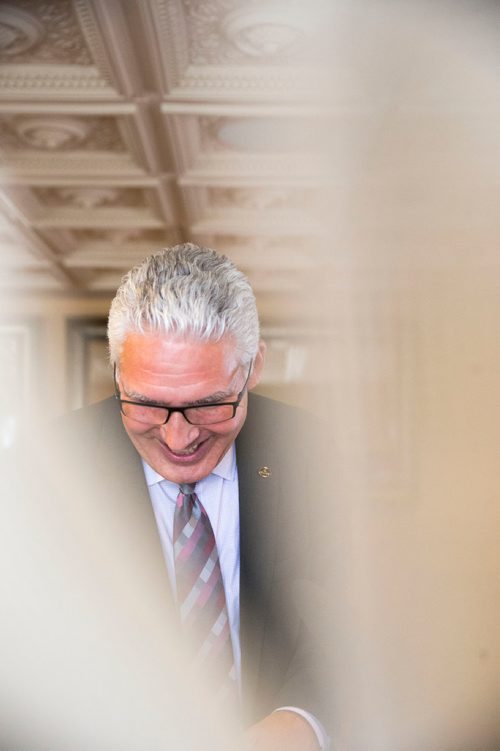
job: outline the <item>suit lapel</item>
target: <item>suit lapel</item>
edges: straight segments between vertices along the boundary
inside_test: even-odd
[[[275,547],[279,493],[279,467],[273,450],[266,441],[263,419],[266,415],[260,415],[261,407],[250,395],[248,417],[236,443],[239,489],[240,523],[240,636],[242,659],[242,680],[243,704],[251,717],[256,698],[256,692],[262,655],[262,644],[265,632],[265,617],[270,599],[275,559]],[[264,468],[270,468],[269,476]]]

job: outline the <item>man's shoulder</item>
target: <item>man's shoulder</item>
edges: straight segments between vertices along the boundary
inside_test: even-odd
[[[279,417],[283,419],[305,421],[312,419],[312,415],[305,410],[299,407],[253,392],[249,392],[248,399],[248,413],[251,419],[252,415],[262,418],[270,415],[274,417]]]
[[[128,478],[127,483],[132,484],[138,478],[143,482],[143,475],[140,457],[124,429],[118,402],[114,397],[70,412],[58,418],[54,423],[52,431],[53,437],[48,449],[49,457],[65,467],[68,475],[78,479],[85,487],[107,483],[107,487],[114,485],[119,481],[121,490],[126,483],[123,478]]]
[[[105,426],[111,424],[119,425],[121,421],[119,406],[117,400],[113,397],[108,398],[66,413],[59,417],[54,422],[54,429],[71,432],[72,431],[84,431],[91,430],[94,434]]]
[[[61,447],[74,447],[78,451],[82,452],[82,457],[99,457],[102,452],[108,453],[111,445],[117,446],[123,451],[127,450],[129,441],[123,428],[118,401],[113,397],[101,401],[64,414],[55,420],[52,427],[52,432],[55,444]]]
[[[253,461],[265,464],[272,461],[276,463],[285,463],[291,471],[290,463],[291,457],[307,457],[315,444],[318,433],[316,417],[305,410],[267,397],[251,393],[249,397],[247,416],[245,423],[237,440],[237,451],[240,459],[244,456]]]
[[[313,414],[302,408],[254,393],[249,394],[247,419],[244,428],[249,433],[259,432],[260,436],[268,436],[279,435],[282,442],[285,436],[292,438],[299,434],[303,435],[314,432],[317,427],[318,420]]]

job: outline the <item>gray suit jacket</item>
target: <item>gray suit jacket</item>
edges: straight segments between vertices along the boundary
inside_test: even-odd
[[[278,706],[298,706],[313,713],[326,724],[324,704],[318,677],[321,657],[308,632],[296,592],[300,582],[310,577],[316,545],[312,521],[315,515],[313,496],[314,466],[308,458],[307,418],[300,412],[277,402],[250,394],[247,419],[236,441],[240,504],[240,607],[243,705],[246,723],[253,723]],[[63,444],[79,447],[73,454],[71,473],[82,483],[96,519],[101,513],[117,521],[116,531],[133,563],[137,579],[156,583],[157,589],[164,591],[166,603],[170,602],[170,589],[159,538],[140,459],[123,428],[117,401],[113,398],[68,415],[59,423],[58,436]]]

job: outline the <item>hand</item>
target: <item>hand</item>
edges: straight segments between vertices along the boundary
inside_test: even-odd
[[[294,712],[284,710],[275,712],[267,716],[263,720],[249,728],[244,735],[243,751],[300,751],[316,751],[320,749],[316,735],[308,722],[300,715]]]

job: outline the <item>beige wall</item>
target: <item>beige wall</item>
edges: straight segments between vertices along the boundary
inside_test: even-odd
[[[475,17],[452,13],[450,4],[440,3],[435,13],[431,5],[389,4],[374,17],[371,40],[379,48],[383,31],[384,49],[378,69],[361,44],[353,54],[362,82],[371,81],[370,95],[381,99],[368,116],[357,146],[352,185],[331,225],[335,251],[325,295],[331,302],[331,346],[329,364],[332,381],[330,426],[332,467],[326,469],[325,486],[331,500],[331,525],[334,556],[330,632],[335,649],[334,684],[339,732],[346,748],[367,751],[493,751],[500,747],[500,488],[498,470],[500,449],[500,276],[498,192],[499,112],[493,73],[499,66],[489,41],[486,6],[477,3]],[[352,133],[340,133],[349,150]]]
[[[58,415],[68,410],[68,338],[67,322],[73,318],[92,318],[101,317],[106,320],[110,302],[106,299],[98,298],[27,295],[4,298],[0,305],[0,320],[5,323],[19,322],[29,327],[34,326],[34,339],[33,343],[34,359],[32,370],[32,397],[43,400],[49,415]]]
[[[472,257],[469,263],[437,269],[414,269],[410,286],[399,277],[371,296],[365,290],[358,296],[351,336],[332,343],[331,366],[337,377],[330,428],[332,468],[326,470],[325,485],[331,499],[334,560],[331,635],[335,648],[334,689],[338,704],[338,721],[347,748],[373,750],[497,749],[499,737],[498,702],[500,695],[500,496],[498,470],[500,444],[500,272],[494,266],[478,269]],[[346,326],[353,324],[352,310],[345,318]]]

